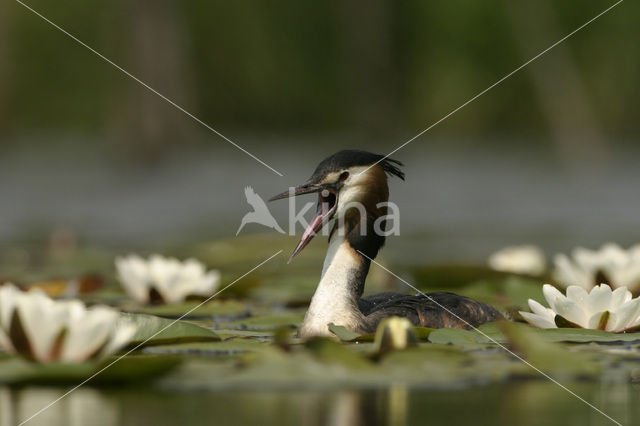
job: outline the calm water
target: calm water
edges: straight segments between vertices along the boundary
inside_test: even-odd
[[[461,390],[409,390],[399,383],[389,389],[362,391],[352,390],[330,391],[191,393],[169,393],[139,389],[112,389],[102,390],[86,387],[80,389],[31,421],[31,425],[55,426],[176,425],[233,425],[240,424],[279,425],[405,425],[414,424],[535,425],[609,425],[614,423],[547,380],[498,384]],[[624,384],[583,383],[571,383],[570,388],[624,425],[638,424],[640,420],[640,387]],[[56,398],[62,395],[65,389],[47,388],[26,388],[15,390],[0,387],[0,426],[14,425]]]
[[[23,241],[59,230],[71,231],[82,241],[94,245],[115,244],[123,247],[152,245],[158,242],[184,241],[233,237],[242,217],[249,209],[244,197],[244,187],[250,185],[265,198],[305,180],[323,157],[337,149],[317,141],[267,141],[252,144],[245,140],[259,156],[286,174],[281,178],[241,153],[211,140],[211,148],[185,149],[145,165],[127,162],[95,143],[20,144],[0,155],[0,199],[4,202],[0,219],[0,242]],[[515,140],[498,148],[477,143],[452,149],[444,142],[435,143],[428,139],[408,146],[393,156],[405,163],[407,181],[391,180],[391,198],[401,208],[401,236],[390,238],[385,255],[394,260],[420,263],[463,259],[482,260],[494,250],[506,244],[534,242],[552,251],[565,251],[578,244],[593,246],[612,240],[626,245],[638,242],[640,199],[637,195],[640,179],[637,169],[640,150],[612,152],[596,164],[573,163],[570,159],[561,160],[550,151],[522,149]],[[283,227],[287,221],[287,203],[269,204],[274,215]],[[250,224],[242,232],[273,232],[258,225]],[[389,143],[364,148],[385,153],[394,143]]]

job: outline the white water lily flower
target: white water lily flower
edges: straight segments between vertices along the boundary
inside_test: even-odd
[[[97,359],[112,354],[128,343],[136,332],[137,327],[131,323],[119,322],[119,313],[114,309],[104,306],[87,307],[79,300],[63,301],[54,301],[39,290],[24,292],[11,284],[0,287],[0,344],[10,352],[17,353],[29,359],[40,362],[54,362],[76,363],[91,359]]]
[[[549,284],[544,284],[543,289],[543,294],[549,305],[549,309],[532,299],[528,300],[529,306],[533,313],[525,312],[520,312],[523,318],[532,325],[541,328],[573,327],[604,330],[614,332],[634,331],[640,328],[640,298],[633,298],[631,292],[624,287],[617,288],[613,291],[608,285],[602,284],[593,288],[588,293],[584,288],[577,286],[569,286],[566,291],[566,296]]]
[[[532,275],[536,276],[544,273],[546,269],[546,258],[544,252],[538,247],[531,245],[514,246],[506,247],[492,254],[489,258],[488,263],[491,268],[498,271],[520,274]]]
[[[120,257],[115,260],[119,280],[129,296],[140,303],[158,302],[165,303],[176,303],[184,301],[188,296],[211,296],[220,283],[220,271],[212,270],[207,272],[205,266],[200,262],[194,259],[189,259],[183,262],[173,258],[168,258],[158,255],[153,255],[147,260],[135,255]]]
[[[555,259],[554,277],[560,285],[567,287],[573,284],[588,289],[598,284],[605,283],[615,288],[620,287],[626,287],[635,294],[640,293],[640,244],[633,246],[626,250],[613,243],[604,244],[599,250],[590,250],[579,247],[574,250],[571,258],[564,254],[558,254]]]

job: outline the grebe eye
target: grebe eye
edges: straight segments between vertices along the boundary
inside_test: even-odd
[[[343,181],[346,180],[349,176],[349,172],[345,171],[346,172],[342,172],[339,177],[339,181]]]

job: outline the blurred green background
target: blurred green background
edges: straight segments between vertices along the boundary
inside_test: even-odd
[[[286,175],[277,176],[20,5],[10,1],[0,4],[0,160],[0,240],[12,244],[45,242],[60,235],[97,244],[152,245],[159,242],[231,236],[247,210],[242,188],[250,184],[265,198],[305,179],[322,158],[341,148],[360,148],[387,153],[611,5],[611,1],[400,1],[253,2],[140,0],[122,1],[30,0],[30,6]],[[579,243],[594,245],[613,238],[624,244],[636,241],[629,229],[637,226],[637,151],[640,50],[639,3],[623,2],[616,8],[393,155],[406,164],[407,183],[392,182],[392,198],[401,206],[403,230],[398,248],[405,253],[416,245],[436,257],[481,257],[504,244],[531,240],[560,251]],[[278,219],[285,222],[285,205],[274,207]],[[255,224],[242,232],[266,231]]]
[[[613,2],[594,0],[579,3],[555,1],[415,1],[319,2],[133,1],[61,1],[55,3],[33,0],[28,4],[202,119],[227,132],[357,132],[370,137],[382,131],[397,138],[415,133],[595,15]],[[1,124],[6,136],[55,133],[104,136],[113,146],[135,144],[131,149],[144,151],[150,144],[160,151],[203,130],[15,2],[5,2],[2,13],[3,94]],[[637,23],[639,6],[629,1],[548,55],[469,110],[451,124],[433,131],[431,135],[470,138],[515,134],[549,138],[557,131],[555,120],[578,121],[575,131],[596,127],[619,140],[638,134],[637,110],[639,50],[632,48],[640,33]],[[567,117],[548,118],[563,110]]]

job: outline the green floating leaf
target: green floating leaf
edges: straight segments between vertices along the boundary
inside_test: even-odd
[[[245,352],[259,351],[268,346],[268,342],[250,338],[234,338],[229,340],[217,342],[205,342],[187,343],[153,346],[144,350],[144,353],[153,354],[193,355],[202,356],[230,356]]]
[[[161,357],[155,356],[136,355],[123,358],[114,363],[116,357],[109,358],[97,364],[88,362],[76,364],[64,364],[58,363],[40,364],[13,357],[0,360],[0,384],[40,384],[78,384],[99,372],[95,377],[91,379],[91,384],[112,384],[135,383],[145,380],[153,379],[173,369],[181,363],[180,358],[165,356]]]
[[[518,326],[527,328],[547,342],[562,342],[577,343],[600,342],[629,342],[640,341],[640,332],[630,333],[615,333],[599,330],[594,330],[578,328],[569,328],[539,329],[526,324],[516,323]],[[433,343],[446,344],[489,344],[496,343],[491,340],[492,339],[499,343],[505,343],[507,339],[497,323],[485,324],[478,328],[479,331],[472,330],[452,329],[439,329],[432,332],[429,336],[429,341]]]
[[[138,329],[129,346],[135,346],[144,343],[144,346],[174,343],[196,342],[209,341],[219,341],[220,337],[212,330],[186,321],[176,321],[150,315],[140,314],[133,314],[123,313],[120,321],[132,322],[137,325]]]
[[[269,330],[251,330],[229,329],[216,329],[216,332],[219,337],[224,340],[231,337],[242,337],[264,339],[272,339],[275,331]]]
[[[431,343],[444,344],[489,344],[502,343],[506,340],[504,335],[498,328],[496,323],[489,323],[481,326],[476,330],[469,330],[450,328],[446,328],[434,330],[428,335],[428,339]]]
[[[431,333],[428,340],[432,343],[441,344],[454,344],[458,345],[471,344],[488,344],[493,342],[474,331],[459,329],[439,329]]]
[[[259,389],[270,391],[277,389],[299,390],[304,389],[332,389],[384,387],[397,383],[411,387],[443,389],[456,389],[495,380],[502,382],[512,374],[529,370],[526,365],[514,361],[507,353],[500,351],[485,351],[479,354],[454,346],[423,344],[410,350],[391,352],[374,363],[371,358],[372,344],[347,345],[324,338],[307,340],[304,345],[293,345],[290,351],[284,351],[271,345],[261,345],[262,350],[236,356],[240,362],[233,364],[201,357],[189,359],[180,370],[180,374],[172,374],[161,380],[162,389],[210,391],[246,390],[255,391]]]
[[[288,314],[284,315],[274,315],[250,317],[235,321],[229,322],[220,322],[220,328],[230,329],[240,327],[253,330],[274,330],[285,326],[296,327],[303,320],[303,315],[299,314]]]
[[[316,337],[305,342],[305,347],[318,359],[324,362],[331,363],[338,363],[353,369],[370,368],[371,364],[366,358],[357,353],[350,350],[343,345],[329,338]]]
[[[572,342],[576,343],[597,342],[629,342],[640,341],[640,332],[630,333],[614,333],[600,330],[596,330],[573,328],[560,328],[556,329],[540,329],[536,330],[546,341],[553,342]]]
[[[359,334],[351,331],[347,329],[343,326],[337,325],[333,323],[329,323],[328,326],[329,331],[336,335],[340,340],[345,341],[352,341],[360,336]]]
[[[214,317],[218,316],[225,317],[237,317],[247,314],[247,308],[245,303],[235,300],[212,300],[199,307],[191,312],[190,311],[195,308],[202,302],[197,300],[191,300],[180,303],[152,306],[137,307],[134,312],[138,311],[142,313],[161,316],[177,318],[189,312],[186,318],[195,317]]]
[[[563,375],[588,375],[597,374],[600,370],[599,365],[585,354],[572,352],[563,345],[546,341],[542,335],[533,328],[524,324],[504,321],[499,324],[508,340],[508,347],[528,361],[532,369],[552,372]]]

